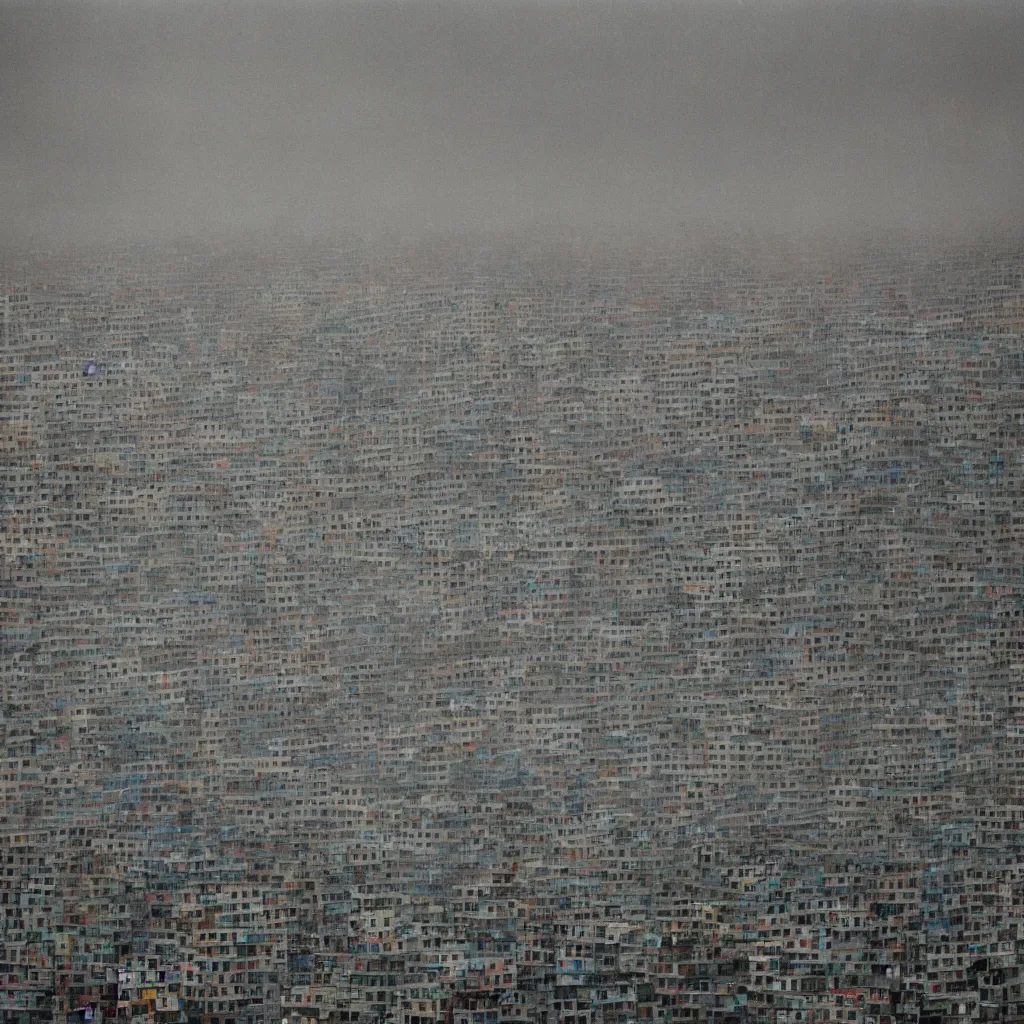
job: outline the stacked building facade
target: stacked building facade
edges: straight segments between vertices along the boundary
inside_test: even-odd
[[[0,1017],[19,1024],[107,1019],[214,1024],[615,1024],[748,1021],[912,1024],[1024,1017],[1021,973],[1024,774],[1023,258],[1012,246],[800,254],[730,241],[662,248],[462,241],[158,247],[9,256],[0,301]]]

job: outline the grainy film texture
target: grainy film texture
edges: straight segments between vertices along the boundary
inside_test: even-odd
[[[906,1021],[1015,1018],[1020,1004],[1021,820],[1024,815],[1021,534],[1022,261],[1018,249],[798,256],[733,240],[672,251],[516,241],[324,246],[275,240],[250,248],[171,247],[25,257],[3,296],[3,629],[2,1004],[6,1020],[120,1019],[252,1024],[283,1020],[607,1024],[639,1020]]]
[[[1024,7],[1008,0],[683,2],[374,2],[0,2],[0,1024],[931,1024],[1024,1020],[1024,229]]]

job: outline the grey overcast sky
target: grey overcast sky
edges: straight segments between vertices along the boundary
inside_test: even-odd
[[[255,2],[38,2],[0,5],[0,227],[8,239],[97,240],[115,234],[228,232],[275,226],[296,230],[493,229],[549,221],[579,227],[661,227],[689,219],[772,229],[919,227],[958,232],[1019,218],[1024,196],[1024,4],[1012,2],[807,2],[803,0],[603,3],[424,0],[367,3]]]

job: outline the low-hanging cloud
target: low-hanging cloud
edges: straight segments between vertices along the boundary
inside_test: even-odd
[[[663,227],[686,220],[787,230],[856,229],[898,225],[962,231],[1018,218],[1024,191],[1018,158],[1024,150],[1024,10],[1012,3],[689,3],[453,2],[449,0],[363,3],[18,3],[0,8],[0,225],[8,237],[79,241],[110,236],[226,232],[279,226],[303,231],[501,229],[545,222],[585,227]]]

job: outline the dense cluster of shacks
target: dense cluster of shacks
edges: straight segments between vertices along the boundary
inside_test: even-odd
[[[277,239],[246,245],[18,254],[0,268],[0,1019],[10,1024],[102,1020],[220,1024],[681,1024],[686,1021],[911,1024],[1024,1017],[1024,632],[1023,259],[1008,247],[802,253],[734,241],[655,250],[554,240],[528,247],[503,240],[325,245]]]

